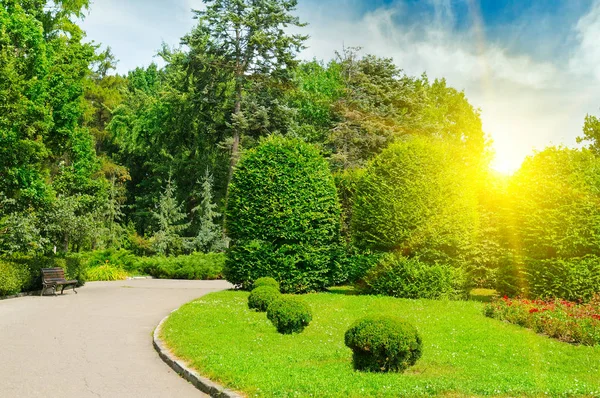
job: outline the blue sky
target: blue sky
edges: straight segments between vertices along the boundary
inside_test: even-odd
[[[299,0],[297,14],[310,25],[303,30],[311,36],[307,49],[300,56],[306,59],[329,59],[344,46],[361,46],[364,52],[392,58],[408,74],[419,75],[425,71],[432,78],[445,77],[452,86],[464,91],[471,102],[481,109],[484,128],[494,142],[498,158],[496,166],[503,169],[513,169],[534,150],[553,144],[575,145],[575,137],[579,136],[586,113],[600,114],[600,0]],[[162,42],[177,46],[180,38],[194,26],[191,8],[202,8],[202,0],[96,0],[83,24],[89,39],[110,46],[120,61],[118,71],[123,74],[134,67],[150,64]]]

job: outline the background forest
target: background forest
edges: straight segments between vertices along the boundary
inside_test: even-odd
[[[480,111],[469,103],[464,93],[441,80],[405,75],[393,60],[362,54],[359,48],[342,48],[328,60],[299,61],[298,55],[307,37],[289,33],[291,27],[300,32],[304,22],[293,16],[295,0],[236,1],[206,0],[207,10],[193,13],[199,24],[173,48],[164,45],[158,50],[164,66],[151,65],[122,75],[113,74],[117,62],[108,47],[88,42],[77,23],[89,7],[89,0],[0,0],[0,275],[0,294],[31,288],[41,263],[61,261],[83,280],[79,263],[117,265],[123,269],[169,277],[204,278],[210,275],[193,273],[198,261],[222,269],[222,255],[209,260],[200,254],[225,252],[230,243],[228,212],[229,190],[240,156],[278,138],[310,146],[324,159],[335,183],[340,219],[328,285],[355,282],[372,292],[408,297],[428,296],[421,291],[409,292],[405,281],[445,280],[460,295],[474,287],[489,287],[509,295],[553,296],[574,299],[590,299],[600,286],[600,120],[590,115],[585,119],[580,148],[550,147],[529,157],[512,177],[491,171],[492,143],[481,128]],[[30,267],[30,279],[18,277],[21,267]],[[178,274],[167,271],[173,268],[189,270]],[[442,285],[431,297],[447,292]]]

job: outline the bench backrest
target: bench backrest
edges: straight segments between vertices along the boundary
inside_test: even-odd
[[[64,270],[63,268],[42,268],[42,277],[44,281],[59,280],[63,280],[65,279],[65,275]]]

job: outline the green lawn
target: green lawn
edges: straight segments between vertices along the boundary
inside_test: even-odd
[[[482,303],[400,299],[327,293],[303,296],[313,309],[314,320],[301,335],[279,335],[264,314],[247,310],[247,292],[226,291],[212,294],[190,303],[173,313],[163,328],[162,337],[178,356],[185,359],[203,375],[250,396],[279,397],[386,397],[438,395],[455,397],[479,395],[496,396],[600,396],[600,347],[573,346],[543,337],[523,328],[484,317],[481,313]],[[403,374],[374,374],[354,371],[351,362],[351,350],[344,346],[343,336],[350,324],[359,317],[375,313],[399,315],[414,323],[423,337],[424,354],[414,367]]]

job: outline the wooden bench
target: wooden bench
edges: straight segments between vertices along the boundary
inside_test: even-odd
[[[42,286],[41,297],[48,288],[52,288],[55,296],[57,295],[56,290],[57,286],[62,286],[61,294],[64,294],[65,287],[71,286],[74,292],[77,294],[75,288],[79,282],[76,280],[66,280],[65,277],[64,269],[60,268],[42,268]]]

